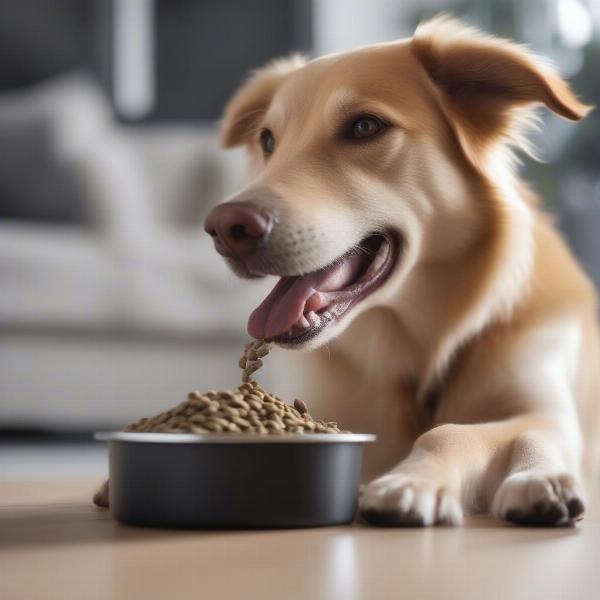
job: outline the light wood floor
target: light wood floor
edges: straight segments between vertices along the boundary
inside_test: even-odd
[[[26,483],[0,484],[0,596],[2,600],[188,599],[241,599],[280,600],[436,598],[485,599],[600,599],[600,511],[592,510],[576,528],[554,529],[535,529],[506,526],[487,518],[472,519],[461,529],[374,529],[361,526],[300,530],[245,532],[172,531],[124,527],[112,521],[108,512],[93,507],[88,500],[96,482],[83,481],[68,483]]]

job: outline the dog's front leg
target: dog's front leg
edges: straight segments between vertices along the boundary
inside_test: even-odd
[[[491,510],[499,518],[525,525],[540,525],[544,526],[563,525],[580,516],[584,511],[583,492],[579,483],[578,446],[579,434],[564,427],[564,423],[549,423],[546,415],[537,417],[536,422],[530,423],[512,443],[507,472],[503,480],[496,490],[491,505]]]
[[[544,347],[537,345],[535,356],[528,352],[527,361],[519,353],[520,345],[507,343],[504,361],[500,361],[496,351],[493,361],[481,350],[467,364],[479,381],[486,383],[485,390],[462,384],[444,399],[439,421],[460,421],[464,424],[442,424],[419,436],[409,456],[393,469],[364,487],[359,502],[360,513],[372,524],[409,526],[414,525],[459,524],[468,512],[492,511],[497,517],[522,524],[561,525],[580,515],[584,509],[579,478],[581,454],[581,436],[571,387],[574,376],[563,368],[566,346],[559,338],[556,344],[547,339]],[[493,407],[504,407],[512,416],[495,421],[481,422],[491,418]]]
[[[532,415],[491,423],[467,425],[441,425],[423,434],[416,442],[410,455],[394,469],[364,487],[360,500],[360,512],[371,524],[404,526],[457,525],[461,523],[465,513],[491,510],[500,518],[526,524],[561,525],[583,513],[582,495],[576,476],[577,469],[568,458],[569,451],[564,451],[564,430],[545,416]]]
[[[396,467],[362,488],[359,504],[360,513],[372,524],[404,526],[455,525],[462,524],[463,516],[476,501],[478,494],[478,486],[492,461],[494,449],[502,435],[503,423],[491,424],[465,425],[444,424],[428,431],[417,439],[409,456]]]

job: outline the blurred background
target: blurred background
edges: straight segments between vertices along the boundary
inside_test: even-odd
[[[421,18],[448,11],[491,32],[526,43],[537,52],[550,58],[587,103],[600,103],[600,0],[146,0],[2,0],[0,7],[0,369],[0,479],[92,475],[105,471],[104,449],[89,442],[93,430],[121,427],[142,415],[155,413],[179,402],[192,389],[233,387],[238,379],[237,359],[244,342],[246,318],[271,283],[238,282],[227,270],[201,228],[207,211],[244,183],[244,159],[242,151],[221,152],[216,141],[216,123],[226,100],[248,71],[273,58],[296,50],[314,56],[410,35]],[[523,172],[541,194],[591,276],[600,283],[600,112],[595,111],[578,127],[547,114],[536,140],[543,163],[524,161]],[[268,364],[262,382],[289,398],[295,386],[289,359],[280,356]]]

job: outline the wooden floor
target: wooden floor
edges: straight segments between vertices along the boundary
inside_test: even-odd
[[[31,483],[0,484],[0,597],[4,600],[184,599],[188,598],[284,600],[433,598],[488,599],[600,599],[600,512],[593,509],[577,527],[560,529],[535,529],[506,526],[487,518],[472,519],[461,529],[374,529],[361,526],[300,530],[245,532],[170,531],[125,527],[112,521],[108,512],[93,507],[88,500],[95,482],[56,483]]]

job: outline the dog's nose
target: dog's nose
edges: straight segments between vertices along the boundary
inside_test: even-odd
[[[246,202],[228,202],[217,206],[210,212],[205,221],[204,226],[205,231],[210,234],[213,239],[216,250],[223,256],[248,256],[255,253],[259,246],[265,242],[271,231],[273,223],[273,217],[267,210]]]

